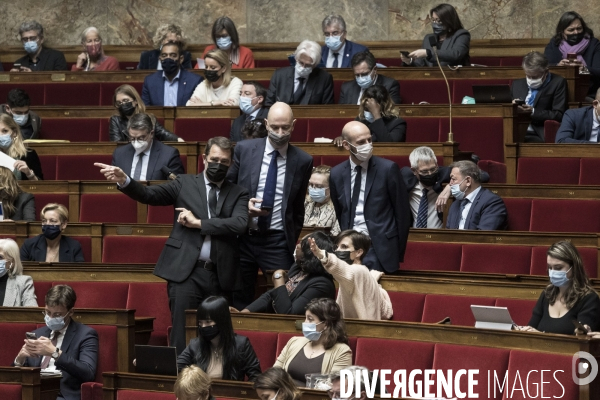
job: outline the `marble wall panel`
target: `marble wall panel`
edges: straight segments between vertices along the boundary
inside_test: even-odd
[[[578,13],[582,16],[589,27],[594,30],[596,38],[600,33],[600,3],[596,1],[590,1],[586,0],[582,1],[556,0],[552,1],[544,0],[532,0],[533,6],[532,18],[533,20],[532,29],[534,37],[543,38],[549,38],[554,36],[558,22],[562,14],[567,11],[574,11]]]

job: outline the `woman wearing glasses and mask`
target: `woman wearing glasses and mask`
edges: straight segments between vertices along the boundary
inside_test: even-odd
[[[0,239],[0,299],[4,307],[38,307],[38,305],[34,291],[33,281],[30,276],[23,275],[23,268],[19,254],[19,248],[15,241],[11,239]]]

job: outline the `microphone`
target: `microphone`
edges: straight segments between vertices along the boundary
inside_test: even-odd
[[[177,179],[177,175],[170,171],[167,166],[163,166],[161,169],[161,172],[168,177],[166,179],[173,180]]]
[[[429,37],[429,43],[435,56],[438,66],[441,71],[447,87],[449,104],[449,125],[448,142],[452,143],[454,142],[453,138],[452,125],[452,102],[450,88],[449,83],[446,77],[443,69],[440,63],[439,58],[437,52],[437,40],[434,34]]]

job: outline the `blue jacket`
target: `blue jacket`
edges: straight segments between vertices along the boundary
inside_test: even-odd
[[[166,166],[170,172],[176,175],[185,174],[184,169],[178,149],[162,143],[155,138],[152,142],[152,145],[148,162],[146,176],[146,181],[155,180],[167,180],[168,176],[161,169]],[[128,176],[133,177],[132,165],[135,154],[135,150],[131,144],[127,144],[116,148],[113,154],[112,165],[117,166],[123,170]]]
[[[505,205],[502,199],[488,190],[482,187],[473,201],[465,222],[464,229],[469,230],[502,230],[506,229],[507,223],[507,213]],[[446,229],[459,229],[461,214],[461,204],[464,200],[459,201],[454,201],[451,205],[447,220]]]
[[[341,60],[338,59],[338,62],[342,61],[341,62],[340,68],[351,68],[351,63],[352,57],[357,53],[369,50],[364,46],[357,43],[346,40],[346,44],[344,50]],[[329,53],[329,49],[325,44],[322,48],[322,56],[321,61],[323,68],[325,68],[327,60]]]
[[[146,106],[164,106],[164,86],[163,71],[158,71],[145,77],[142,92],[142,100]],[[191,97],[195,89],[203,80],[203,78],[197,74],[196,74],[183,69],[180,72],[177,99],[177,106],[185,106],[187,102]]]
[[[597,143],[589,141],[593,126],[593,121],[594,109],[591,105],[587,107],[573,109],[569,109],[564,113],[563,118],[555,139],[556,143]]]

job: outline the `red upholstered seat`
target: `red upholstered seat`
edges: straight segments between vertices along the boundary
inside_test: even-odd
[[[396,321],[413,322],[420,322],[422,318],[424,303],[426,295],[421,293],[400,292],[388,291],[389,296],[392,304],[393,312],[393,316],[392,320]]]
[[[308,142],[313,142],[315,138],[319,138],[323,137],[333,139],[341,135],[343,127],[349,122],[354,120],[354,118],[311,118],[308,122]]]
[[[113,99],[115,90],[121,85],[126,84],[133,86],[138,92],[141,95],[142,92],[143,82],[102,82],[100,85],[101,94],[100,95],[101,99],[100,100],[102,106],[114,106]],[[121,68],[125,69],[124,62],[120,62]],[[137,64],[135,62],[134,68]]]
[[[22,400],[22,386],[18,384],[8,384],[0,383],[0,393],[2,393],[2,400]]]
[[[0,338],[2,338],[2,344],[0,347],[0,366],[11,366],[16,356],[24,344],[25,332],[30,332],[37,329],[36,324],[30,323],[8,323],[2,322],[0,325]]]
[[[337,104],[339,103],[339,100],[341,92],[341,87],[344,82],[343,80],[334,80],[334,103]]]
[[[509,79],[457,79],[453,81],[453,103],[457,103],[460,104],[465,96],[473,97],[473,93],[472,86],[489,85],[509,85]],[[498,62],[499,65],[499,59]]]
[[[39,155],[40,160],[44,177],[44,180],[56,180],[56,165],[57,155]]]
[[[408,156],[383,156],[381,157],[390,160],[394,162],[401,168],[407,166],[405,167],[410,167],[410,163],[409,158]]]
[[[17,88],[24,90],[29,95],[31,102],[31,106],[40,106],[44,105],[45,97],[45,89],[43,83],[18,83],[3,83],[0,87],[0,97],[2,104],[6,103],[7,96],[10,90]],[[4,71],[8,71],[12,68],[12,64],[10,64],[10,68],[4,68]]]
[[[100,154],[94,155],[85,154],[83,155],[61,155],[57,157],[56,178],[58,180],[99,180],[103,178],[99,168],[93,165],[97,162],[112,165],[112,155],[104,155]]]
[[[52,286],[60,284],[66,284],[72,287],[77,295],[77,308],[99,308],[122,309],[126,309],[129,286],[129,284],[124,282],[90,282],[80,281],[61,282],[55,281]]]
[[[532,248],[532,257],[530,275],[541,275],[548,276],[547,261],[547,251],[550,246],[537,246]],[[597,278],[598,275],[597,262],[598,253],[596,247],[577,247],[578,250],[581,256],[586,273],[589,278]]]
[[[116,400],[175,400],[176,398],[173,393],[166,393],[145,391],[131,390],[117,390]]]
[[[97,331],[99,342],[98,361],[95,382],[102,382],[102,373],[117,370],[118,358],[118,354],[117,350],[118,346],[117,330],[117,326],[111,325],[88,325]],[[78,297],[78,307],[83,307],[79,305],[79,295]],[[106,294],[111,292],[105,292],[105,296],[107,298]]]
[[[91,262],[92,260],[92,246],[91,237],[87,236],[69,236],[73,239],[76,240],[81,244],[82,250],[83,255],[86,262]]]
[[[242,330],[237,330],[236,333],[240,335],[248,337],[260,363],[262,372],[273,366],[276,360],[277,342],[277,332],[246,331]]]
[[[339,154],[341,155],[323,155],[321,158],[321,164],[323,165],[327,165],[333,167],[349,159],[348,155],[343,155]],[[341,150],[340,153],[344,153]]]
[[[313,166],[317,166],[322,165],[322,156],[318,155],[313,155]]]
[[[402,66],[402,62],[400,58],[399,57],[397,58],[378,58],[377,57],[376,62],[384,65],[387,67],[400,67]]]
[[[453,126],[454,140],[460,143],[460,148],[464,151],[472,151],[479,156],[481,160],[491,160],[504,163],[504,144],[503,121],[503,117],[480,117],[476,118],[470,117],[457,117],[452,120]],[[441,140],[447,140],[446,134],[449,130],[449,121],[446,117],[441,120]]]
[[[544,123],[544,129],[545,143],[555,143],[556,133],[557,133],[559,128],[560,128],[560,122],[559,122],[552,120],[546,120]]]
[[[97,194],[91,193],[81,194],[80,199],[80,222],[121,223],[137,223],[137,203],[125,195],[120,193],[115,189],[115,194]]]
[[[580,158],[532,158],[524,157],[518,159],[517,174],[517,184],[554,184],[579,185],[580,165]]]
[[[446,84],[443,80],[430,80],[403,80],[400,85],[400,93],[403,100],[402,104],[418,104],[423,101],[433,104],[448,104],[448,94]]]
[[[462,252],[462,247],[460,244],[440,243],[414,242],[408,241],[404,261],[401,265],[400,269],[405,270],[430,270],[459,271]]]
[[[278,59],[272,60],[259,59],[255,60],[255,67],[258,68],[278,68],[290,66],[290,63],[288,59]]]
[[[512,56],[510,57],[502,57],[500,61],[500,66],[521,66],[523,58],[519,56]]]
[[[466,244],[462,246],[462,253],[461,272],[479,272],[509,274],[519,274],[528,275],[530,271],[531,259],[531,247],[527,246],[500,245]]]
[[[65,140],[69,140],[72,142],[95,142],[99,141],[100,133],[100,123],[101,119],[95,118],[44,118],[41,126],[40,139]]]
[[[580,163],[580,168],[579,185],[600,185],[600,159],[596,158],[581,158]]]
[[[436,344],[434,354],[433,369],[440,371],[445,371],[452,370],[454,375],[459,369],[470,370],[479,370],[478,374],[473,377],[479,382],[473,389],[474,394],[478,394],[478,398],[493,399],[502,399],[502,393],[493,394],[493,390],[488,397],[488,391],[487,370],[493,375],[495,370],[497,376],[503,377],[508,367],[509,361],[510,350],[493,348],[444,344]],[[467,378],[466,374],[460,377],[460,391],[467,394],[468,390]],[[453,384],[452,386],[456,394],[456,389],[453,378]],[[445,393],[441,395],[446,399]]]
[[[511,299],[497,298],[495,306],[498,307],[507,307],[512,318],[514,322],[518,325],[523,326],[527,325],[532,315],[533,309],[536,303],[536,300],[518,299]]]
[[[532,199],[531,231],[556,232],[580,232],[593,233],[600,232],[600,201],[596,200],[572,200]]]
[[[305,142],[307,141],[309,126],[309,118],[296,118],[296,120],[292,134],[291,138],[291,142]]]
[[[485,171],[489,174],[490,178],[489,183],[506,183],[507,169],[506,164],[494,161],[488,160],[484,160],[477,162],[480,169]]]
[[[436,323],[450,316],[452,325],[470,326],[474,326],[475,320],[472,314],[470,305],[494,306],[496,299],[483,297],[460,296],[428,294],[425,299],[423,315],[421,322],[428,323]]]
[[[156,263],[164,246],[167,239],[166,237],[127,236],[105,236],[103,240],[103,249],[102,262],[109,263],[147,263],[152,264]]]
[[[529,231],[530,227],[532,199],[513,198],[503,198],[507,210],[508,230],[515,231]]]
[[[412,118],[409,117],[403,118],[406,122],[407,126],[406,133],[406,142],[416,142],[420,143],[427,142],[436,142],[440,141],[440,119],[431,117],[425,118],[420,118],[414,117]]]
[[[484,57],[470,57],[470,60],[471,64],[478,64],[488,66],[500,66],[501,58],[499,57],[488,57],[482,56]]]
[[[170,314],[166,283],[132,282],[129,286],[126,308],[136,310],[135,316],[146,317],[155,317],[153,324],[153,330],[148,344],[158,346],[167,346],[167,330],[171,323],[171,316]]]
[[[147,223],[154,224],[172,224],[174,219],[174,208],[171,206],[149,206],[148,208]]]
[[[103,400],[103,384],[96,382],[86,382],[81,385],[81,400]]]
[[[43,307],[45,304],[45,296],[48,291],[52,286],[52,282],[50,281],[39,281],[35,280],[34,283],[34,288],[35,294],[37,298],[38,306]]]
[[[174,123],[174,133],[181,137],[187,141],[206,141],[213,137],[220,136],[229,137],[231,126],[231,120],[228,118],[177,118]]]
[[[292,334],[293,333],[289,333],[285,332],[287,333],[278,333],[277,341],[276,354],[276,359],[281,353],[281,352],[285,346],[292,337],[298,336],[302,336],[302,333]]]
[[[543,380],[543,398],[559,398],[565,400],[579,400],[579,388],[572,379],[572,355],[565,355],[511,350],[508,365],[507,384],[508,390],[506,390],[502,399],[507,400],[527,400],[535,398],[542,398],[540,386]],[[521,386],[525,391],[517,390]],[[520,382],[517,376],[519,372]],[[513,385],[517,389],[513,391]],[[542,369],[544,374],[542,379]],[[592,394],[590,399],[594,398]]]
[[[100,105],[100,83],[63,83],[49,83],[45,84],[45,105],[52,106],[58,105],[65,106],[96,106]]]
[[[58,203],[64,205],[68,210],[69,204],[69,198],[68,194],[54,193],[35,193],[35,205],[36,211],[35,216],[38,221],[40,217],[40,213],[44,206],[50,203]],[[25,187],[25,191],[27,191],[26,186]],[[44,172],[44,178],[45,176],[45,170]]]

